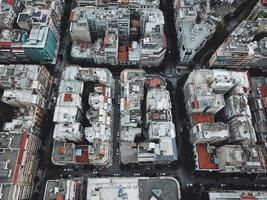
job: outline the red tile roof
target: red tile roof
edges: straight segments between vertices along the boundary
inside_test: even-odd
[[[72,94],[71,93],[67,93],[65,94],[64,95],[64,102],[71,102],[72,100]]]
[[[267,108],[267,97],[263,98],[262,99],[263,105],[266,110]]]
[[[88,47],[88,42],[84,41],[82,43],[82,47],[83,49],[87,49]]]
[[[196,144],[196,146],[198,157],[198,163],[199,169],[205,170],[206,169],[210,170],[214,169],[212,170],[217,170],[219,169],[218,165],[213,162],[212,163],[211,155],[208,153],[207,148],[207,144]]]
[[[15,184],[17,183],[18,176],[21,166],[24,153],[25,147],[27,140],[27,133],[25,132],[23,132],[21,136],[20,148],[17,160],[15,169],[12,180],[12,183]]]
[[[104,38],[104,44],[109,44],[109,38],[110,37],[106,36]]]
[[[241,195],[240,198],[240,200],[256,200],[257,198],[253,196],[251,196]]]
[[[209,113],[194,113],[192,116],[192,117],[193,124],[204,123],[208,123],[210,124],[214,123],[214,118],[213,114]]]
[[[14,0],[7,0],[7,2],[9,5],[13,5],[14,4]]]
[[[77,148],[75,149],[78,149],[82,151],[81,154],[81,156],[76,156],[76,162],[81,163],[89,163],[89,157],[88,146],[86,145],[77,145]]]
[[[64,200],[63,196],[61,195],[63,194],[58,194],[56,198],[56,200]]]
[[[263,0],[261,1],[263,5],[267,6],[267,0]]]
[[[150,79],[152,80],[148,80],[146,81],[149,86],[152,87],[159,87],[161,83],[161,80],[159,79]]]
[[[199,108],[199,104],[198,100],[194,100],[194,108],[198,109]]]
[[[267,97],[267,85],[261,85],[260,88],[260,93],[261,97]]]

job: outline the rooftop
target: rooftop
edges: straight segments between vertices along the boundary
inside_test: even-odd
[[[87,198],[96,197],[100,197],[100,195],[103,200],[107,200],[111,198],[121,198],[126,197],[130,200],[144,200],[154,198],[158,199],[159,198],[171,200],[180,200],[180,188],[178,183],[175,179],[167,177],[151,178],[141,177],[139,178],[103,178],[99,179],[93,178],[88,179]]]
[[[210,24],[206,22],[202,22],[198,24],[193,21],[192,22],[186,21],[182,21],[181,23],[183,39],[183,44],[185,49],[189,51],[193,51],[197,49],[202,43],[206,42],[209,37],[215,32],[215,28],[213,24]]]
[[[82,82],[78,80],[70,80],[66,79],[68,80],[61,80],[59,88],[59,93],[74,93],[81,94],[83,90],[83,86],[84,86],[83,82]]]
[[[265,30],[264,26],[267,22],[266,19],[258,19],[260,20],[252,21],[244,21],[232,32],[230,36],[226,41],[223,47],[225,51],[234,51],[245,52],[243,51],[253,54],[254,52],[253,48],[254,49],[255,47],[249,45],[252,41],[254,38],[254,36],[260,32]],[[256,48],[258,48],[257,45]]]
[[[147,94],[146,105],[147,103],[146,107],[148,111],[155,110],[164,110],[171,109],[170,95],[168,90],[160,88],[153,88],[148,90]]]
[[[55,111],[53,121],[59,123],[70,123],[79,122],[80,110],[78,106],[65,107],[61,107],[57,106],[55,109]]]
[[[81,192],[82,188],[83,180],[82,178],[75,178],[71,179],[63,179],[53,180],[49,180],[46,182],[45,191],[44,197],[43,200],[49,200],[54,199],[58,200],[69,199],[77,199],[81,198]]]
[[[216,148],[212,147],[214,146],[210,146],[207,144],[202,144],[198,143],[200,144],[196,144],[195,148],[196,152],[196,156],[198,168],[200,170],[219,170],[219,166],[218,165],[214,159],[214,154],[216,154]]]
[[[257,142],[257,140],[255,132],[251,119],[245,116],[234,117],[230,122],[229,120],[229,127],[231,138],[232,141],[245,140],[250,140],[254,142]]]
[[[49,27],[40,25],[39,24],[37,25],[33,25],[33,26],[30,33],[26,43],[22,46],[25,48],[44,48],[45,44],[46,45],[49,29]]]
[[[244,190],[226,191],[221,190],[217,191],[210,191],[209,194],[209,200],[225,200],[229,199],[230,200],[234,198],[235,199],[246,200],[250,200],[263,199],[267,198],[267,192],[265,191],[252,191]]]
[[[210,113],[193,113],[191,117],[192,117],[193,126],[194,125],[201,123],[206,123],[213,124],[214,122],[214,115]]]
[[[74,143],[68,143],[65,141],[60,141],[54,140],[52,156],[51,155],[52,162],[58,165],[65,165],[66,163],[70,163],[70,164],[75,162],[75,154],[76,148]]]

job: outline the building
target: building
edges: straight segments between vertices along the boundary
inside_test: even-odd
[[[177,36],[178,46],[180,50],[180,58],[181,62],[186,63],[190,62],[192,61],[194,57],[199,51],[206,43],[208,41],[215,31],[215,24],[211,23],[206,20],[202,20],[202,21],[198,23],[197,20],[198,15],[197,12],[196,6],[186,6],[184,7],[180,7],[178,13],[178,14],[175,25],[176,25]]]
[[[149,144],[147,145],[140,144],[138,148],[138,162],[172,162],[178,159],[177,153],[176,140],[176,136],[175,125],[173,124],[172,117],[171,108],[172,108],[169,91],[166,88],[166,83],[159,85],[155,85],[154,82],[159,82],[161,81],[160,77],[155,76],[153,82],[151,79],[146,86],[148,87],[146,97],[146,126],[149,127],[148,134]]]
[[[3,18],[2,22],[0,37],[0,58],[4,58],[4,63],[14,63],[12,62],[21,63],[28,62],[55,63],[58,47],[61,18],[63,11],[64,0],[43,1],[42,3],[37,3],[34,1],[28,1],[16,0],[14,1],[7,1],[1,2]]]
[[[26,62],[30,61],[30,58],[26,55],[25,50],[22,45],[26,42],[28,35],[29,34],[25,31],[16,29],[10,30],[6,29],[2,29],[0,35],[0,59],[9,62],[18,62],[16,61]]]
[[[13,118],[11,122],[5,122],[0,133],[0,149],[1,153],[0,164],[1,162],[0,171],[1,175],[0,182],[0,194],[1,198],[6,199],[18,200],[31,198],[34,182],[33,180],[36,174],[39,158],[38,151],[41,145],[40,135],[41,131],[41,127],[45,107],[42,105],[42,101],[46,101],[49,95],[52,79],[49,73],[44,66],[36,65],[1,65],[0,70],[0,85],[4,92],[2,100],[8,104],[15,107],[15,110]]]
[[[267,198],[267,193],[264,191],[250,191],[236,190],[226,191],[221,190],[217,191],[210,191],[208,192],[209,198],[209,200],[219,200],[236,199],[263,199]]]
[[[238,116],[240,117],[236,117],[229,121],[230,138],[229,141],[234,142],[245,140],[250,140],[254,142],[254,143],[258,141],[257,140],[255,132],[251,119],[245,116]]]
[[[32,61],[37,61],[43,63],[51,63],[55,62],[56,57],[56,53],[58,44],[58,40],[52,30],[48,27],[43,26],[39,25],[33,25],[33,26],[29,35],[29,37],[23,47],[25,50],[25,54],[29,57],[30,57]]]
[[[211,68],[216,68],[216,67],[232,69],[252,68],[256,68],[264,70],[264,66],[266,65],[266,38],[257,36],[261,33],[266,32],[265,27],[267,22],[265,18],[260,18],[253,21],[243,21],[228,37],[224,42],[216,51],[211,58],[209,62]]]
[[[248,104],[248,98],[246,95],[242,94],[238,94],[238,95],[235,94],[225,98],[225,101],[224,114],[227,120],[230,120],[235,117],[240,116],[246,116],[249,118],[251,118],[251,113],[250,108]]]
[[[256,173],[266,173],[266,162],[264,157],[263,152],[259,146],[255,145],[224,145],[220,147],[215,146],[208,143],[199,143],[194,145],[193,149],[196,168],[194,168],[198,171],[207,171],[211,172],[213,171],[217,171],[221,173],[245,173],[249,174]]]
[[[200,123],[193,126],[190,131],[190,141],[192,144],[199,143],[211,143],[209,144],[218,143],[224,141],[229,138],[229,129],[228,125],[221,122],[217,122],[217,123],[208,124],[204,123]]]
[[[3,199],[15,199],[13,200],[30,198],[32,190],[33,184],[33,179],[37,168],[38,158],[37,152],[40,147],[41,142],[39,138],[33,134],[26,131],[13,133],[5,132],[5,131],[0,133],[1,135],[1,152],[2,152],[0,160],[2,164],[0,170],[2,175],[0,181],[0,194]]]
[[[149,8],[148,10],[146,2],[140,9],[133,13],[126,7],[106,8],[105,6],[101,7],[77,7],[72,10],[70,17],[70,27],[69,31],[72,38],[72,47],[71,54],[74,60],[81,60],[98,64],[110,64],[114,66],[119,65],[139,65],[151,67],[159,65],[163,60],[166,49],[166,40],[163,29],[164,25],[164,18],[162,12],[150,4],[157,1],[150,1]],[[145,1],[135,3],[143,4]]]
[[[266,172],[266,165],[262,150],[257,146],[245,146],[241,147],[240,145],[224,145],[226,146],[218,147],[217,152],[218,164],[221,172],[230,173],[236,172],[243,173],[262,173]]]
[[[145,72],[142,70],[124,70],[121,74],[121,97],[120,101],[121,123],[121,142],[132,142],[136,136],[141,136],[142,131],[141,128],[141,103],[144,97]],[[121,151],[122,153],[125,151]]]
[[[267,89],[267,83],[265,78],[261,77],[257,78],[251,78],[251,94],[249,97],[249,103],[251,111],[252,117],[253,126],[254,126],[257,137],[259,142],[263,144],[264,148],[266,148],[267,146],[267,128],[266,113],[266,109],[267,103],[266,105]]]
[[[195,161],[195,169],[198,171],[207,171],[211,172],[214,171],[218,171],[219,173],[220,169],[218,164],[218,160],[216,156],[217,155],[216,148],[215,146],[209,145],[209,143],[198,143],[193,146],[194,157]]]
[[[116,8],[126,8],[132,12],[137,12],[141,10],[139,9],[150,8],[159,8],[160,1],[158,0],[144,0],[140,1],[138,0],[120,1],[107,1],[91,0],[76,0],[78,6],[83,7],[87,7],[92,6],[90,7],[106,8],[111,9],[115,7]]]
[[[1,1],[1,6],[0,4],[1,9],[0,16],[1,21],[0,22],[0,29],[8,29],[13,27],[13,22],[14,24],[15,19],[20,11],[24,8],[23,1],[19,0],[10,1],[6,0],[2,0],[4,1]]]
[[[222,70],[196,70],[191,73],[185,83],[184,88],[185,100],[187,112],[190,120],[190,124],[191,128],[189,133],[190,137],[190,141],[193,146],[194,155],[196,166],[196,170],[201,171],[218,171],[222,173],[260,173],[266,171],[266,163],[263,149],[257,144],[257,133],[253,127],[251,110],[249,104],[253,97],[247,72],[242,72]],[[218,101],[210,101],[213,96],[219,96]],[[256,93],[257,88],[252,88]],[[257,85],[254,82],[254,87]]]
[[[114,86],[114,81],[111,73],[108,69],[92,68],[83,68],[73,65],[66,68],[63,73],[59,89],[59,93],[53,121],[56,123],[53,136],[54,140],[54,145],[52,155],[52,162],[57,165],[78,164],[107,165],[111,163],[111,145],[113,117],[112,116],[112,101]],[[87,99],[85,103],[82,99]],[[85,112],[85,116],[81,114]]]
[[[178,182],[176,179],[169,177],[158,177],[150,178],[146,177],[132,178],[121,178],[117,177],[115,178],[89,178],[87,182],[87,200],[94,199],[99,199],[100,197],[104,200],[120,198],[128,198],[129,200],[150,199],[160,199],[177,200],[181,200],[180,187]]]
[[[24,106],[27,107],[38,106],[42,109],[44,109],[52,84],[52,77],[44,66],[38,65],[0,65],[0,86],[4,88],[4,92],[2,97],[2,101],[8,104],[16,107],[20,107]]]
[[[44,196],[43,200],[60,199],[68,199],[77,200],[82,199],[83,195],[83,185],[84,181],[83,178],[75,178],[71,179],[64,179],[52,180],[48,180],[46,183],[45,189]]]
[[[121,143],[120,148],[122,164],[129,164],[133,163],[138,164],[159,164],[171,162],[177,160],[176,134],[175,127],[172,121],[171,106],[170,96],[169,92],[166,88],[167,83],[161,76],[153,75],[152,76],[146,75],[144,70],[123,70],[121,73],[121,98],[120,103],[121,117]],[[146,140],[142,140],[142,135],[146,135]],[[143,105],[146,105],[145,110]],[[143,116],[146,116],[145,120]]]
[[[154,67],[155,67],[159,66],[162,62],[164,58],[166,51],[166,38],[164,32],[164,23],[165,25],[164,18],[162,12],[158,9],[144,9],[141,13],[140,19],[141,25],[141,29],[140,29],[142,36],[140,43],[141,52],[140,63],[141,66]]]

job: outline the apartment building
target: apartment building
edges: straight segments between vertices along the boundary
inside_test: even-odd
[[[190,141],[193,146],[194,155],[196,166],[196,170],[203,171],[218,171],[222,173],[231,173],[235,172],[246,173],[261,173],[266,171],[266,160],[262,147],[256,143],[258,142],[258,136],[253,126],[252,117],[248,99],[251,94],[251,88],[247,71],[210,70],[196,70],[191,73],[185,83],[184,90],[186,107],[190,122]],[[215,96],[220,95],[217,101],[210,101],[210,96]]]
[[[166,40],[163,28],[165,23],[162,12],[156,8],[145,8],[149,6],[144,5],[144,7],[133,14],[130,10],[125,7],[120,7],[113,9],[102,7],[77,7],[72,10],[70,18],[70,27],[69,31],[72,38],[72,47],[71,54],[74,60],[83,60],[89,62],[93,62],[97,64],[126,65],[140,65],[149,67],[158,66],[163,60],[166,49]]]
[[[220,68],[237,69],[252,68],[256,68],[264,70],[266,63],[266,45],[267,37],[255,37],[261,33],[266,32],[266,24],[267,20],[264,18],[260,18],[258,19],[249,21],[245,21],[241,22],[239,26],[235,29],[221,45],[216,51],[210,59],[209,62],[210,67],[213,68],[219,67]]]
[[[93,68],[83,68],[73,65],[66,68],[63,73],[59,89],[59,95],[57,99],[57,104],[54,115],[54,122],[56,123],[53,136],[54,140],[54,145],[52,155],[52,162],[57,165],[78,164],[97,165],[101,165],[105,166],[111,164],[111,154],[112,124],[113,124],[111,111],[113,109],[111,100],[113,96],[114,84],[111,72],[107,69]],[[84,98],[88,100],[85,102],[81,100]],[[87,88],[93,86],[90,90]],[[85,112],[85,116],[81,114]]]

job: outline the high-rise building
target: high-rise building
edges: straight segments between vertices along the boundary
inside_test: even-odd
[[[34,25],[31,30],[29,37],[23,47],[25,50],[25,54],[29,57],[30,57],[32,61],[37,61],[41,63],[47,63],[47,62],[51,63],[55,61],[56,57],[57,43],[57,39],[54,34],[52,30],[48,27],[41,26],[37,25]]]
[[[28,1],[16,0],[14,1],[4,1],[0,3],[3,7],[1,10],[5,19],[1,19],[2,26],[0,25],[1,32],[0,37],[0,58],[5,58],[1,61],[8,64],[13,62],[20,63],[34,61],[32,62],[52,63],[56,62],[56,58],[58,47],[61,19],[63,12],[63,7],[64,3],[63,0],[59,0],[45,1],[37,3],[34,1]],[[0,17],[1,18],[1,12]]]
[[[191,62],[195,56],[206,43],[211,36],[212,36],[215,31],[215,25],[211,23],[206,20],[203,20],[199,22],[197,22],[197,18],[198,14],[197,13],[196,6],[186,6],[188,7],[183,7],[179,8],[178,15],[176,21],[176,26],[178,46],[180,51],[180,58],[181,62],[186,63]]]

